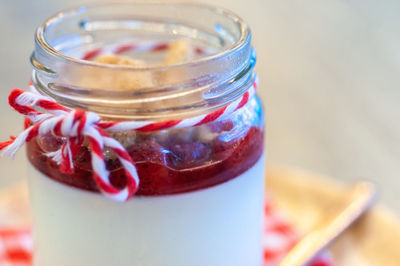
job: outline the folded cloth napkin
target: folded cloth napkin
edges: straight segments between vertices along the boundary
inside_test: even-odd
[[[292,226],[268,203],[265,203],[265,209],[264,252],[264,266],[274,266],[279,264],[279,262],[298,240],[298,236]],[[32,240],[30,230],[24,229],[1,228],[0,231],[0,266],[32,266]],[[334,266],[329,252],[324,252],[308,266]]]

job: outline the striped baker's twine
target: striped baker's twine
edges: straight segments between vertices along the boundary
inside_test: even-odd
[[[167,42],[139,42],[141,43],[135,42],[137,43],[127,43],[114,45],[104,46],[98,48],[90,49],[79,55],[76,57],[86,60],[92,60],[100,55],[113,54],[119,55],[128,52],[144,53],[149,52],[159,52],[168,50],[171,44]],[[197,55],[201,55],[211,53],[211,51],[207,51],[205,48],[199,47],[195,47],[194,51]]]
[[[28,121],[26,128],[19,136],[13,137],[8,141],[0,143],[0,147],[3,156],[13,157],[18,150],[27,142],[38,136],[43,136],[50,133],[58,137],[62,137],[66,140],[58,151],[46,154],[60,164],[60,170],[66,172],[73,172],[74,167],[73,162],[81,147],[85,138],[89,139],[91,154],[91,161],[93,172],[93,177],[100,191],[105,195],[117,201],[125,201],[131,198],[137,190],[139,185],[139,178],[135,164],[123,146],[116,140],[110,137],[106,131],[111,132],[133,130],[143,132],[148,132],[167,129],[193,127],[224,119],[232,113],[246,105],[253,96],[258,84],[257,76],[252,85],[241,97],[227,105],[211,113],[183,119],[158,122],[150,121],[122,121],[118,122],[102,121],[99,116],[95,113],[77,109],[69,109],[59,104],[55,101],[38,93],[35,89],[29,92],[18,89],[14,89],[9,96],[9,105],[25,116]],[[127,182],[125,188],[119,189],[113,186],[110,181],[110,174],[106,167],[103,151],[106,146],[114,152],[124,168]],[[159,44],[145,47],[131,44],[115,46],[112,52],[118,54],[131,50],[150,51],[157,51],[169,48],[167,44]],[[98,49],[87,52],[81,59],[89,60],[104,53],[105,49]],[[197,50],[198,54],[203,51]]]
[[[69,109],[59,104],[53,100],[37,93],[14,89],[9,96],[9,105],[30,120],[32,125],[27,128],[18,136],[6,142],[0,143],[0,149],[3,149],[3,155],[13,157],[23,144],[38,136],[42,136],[50,132],[54,135],[66,139],[60,150],[49,154],[54,160],[60,163],[60,170],[68,172],[73,171],[73,162],[82,144],[85,137],[89,140],[92,157],[92,164],[94,179],[102,193],[118,201],[125,201],[132,197],[137,190],[139,183],[139,179],[135,165],[124,147],[116,140],[110,137],[106,131],[110,132],[132,130],[143,132],[148,132],[166,129],[192,127],[223,119],[244,106],[255,93],[257,81],[238,99],[220,109],[208,114],[177,120],[169,120],[160,122],[142,121],[128,121],[116,122],[102,121],[98,115],[92,112],[76,109]],[[103,155],[104,147],[110,147],[115,153],[125,169],[127,184],[125,188],[120,191],[111,184]]]

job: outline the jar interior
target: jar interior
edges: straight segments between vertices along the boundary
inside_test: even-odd
[[[197,47],[206,48],[210,55],[232,48],[241,36],[241,30],[235,21],[228,18],[225,13],[216,12],[211,8],[198,8],[198,6],[186,5],[182,11],[182,6],[170,4],[166,5],[131,5],[119,4],[111,8],[107,5],[90,8],[83,7],[77,10],[71,11],[50,20],[43,36],[53,48],[65,55],[76,57],[84,51],[105,47],[115,44],[132,43],[155,43],[166,42],[182,38],[190,38]],[[139,52],[131,54],[137,58],[152,61],[154,54]],[[207,23],[201,22],[207,19]]]

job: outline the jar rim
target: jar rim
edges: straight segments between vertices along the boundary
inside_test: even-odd
[[[251,32],[248,26],[239,16],[228,10],[210,5],[189,3],[165,3],[149,2],[136,3],[116,2],[118,3],[94,4],[59,12],[47,20],[37,29],[35,41],[36,46],[30,60],[34,68],[32,78],[33,84],[38,92],[54,99],[66,107],[83,109],[96,112],[103,117],[158,120],[166,116],[172,117],[191,116],[197,113],[211,112],[218,109],[241,96],[252,84],[255,77],[253,71],[255,60],[255,52],[251,45]],[[215,53],[186,62],[162,66],[154,65],[142,67],[102,64],[68,55],[76,48],[89,49],[82,52],[90,52],[91,47],[105,48],[101,46],[110,41],[115,42],[114,35],[107,39],[96,39],[104,33],[121,34],[131,38],[130,32],[139,29],[154,34],[163,34],[188,37],[215,48]],[[134,80],[139,75],[150,78],[155,82],[139,83],[138,87],[119,90],[117,85],[128,76]],[[142,37],[141,32],[137,31],[135,38]],[[157,40],[164,40],[164,35],[160,35]],[[171,31],[175,26],[179,26],[178,30]]]
[[[242,49],[251,39],[251,31],[249,25],[237,14],[227,9],[211,5],[200,3],[193,3],[175,2],[171,3],[165,2],[115,2],[111,3],[90,4],[74,8],[67,9],[60,11],[47,19],[37,29],[35,35],[35,40],[39,46],[56,58],[65,61],[98,68],[119,69],[141,71],[161,71],[168,68],[181,67],[189,67],[194,66],[220,58],[228,56]],[[210,55],[206,55],[186,62],[175,63],[166,65],[145,65],[137,66],[104,64],[89,60],[74,57],[64,54],[53,47],[46,38],[45,34],[50,27],[55,23],[69,15],[80,14],[91,8],[113,6],[118,6],[120,5],[157,5],[181,7],[194,7],[215,12],[215,14],[223,15],[235,22],[240,30],[240,36],[231,47]]]

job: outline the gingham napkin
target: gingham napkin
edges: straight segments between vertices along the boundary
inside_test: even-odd
[[[264,251],[264,257],[265,261],[264,266],[273,266],[278,265],[280,261],[296,242],[298,238],[293,228],[270,204],[266,203],[265,206],[265,228]],[[0,230],[0,266],[31,266],[32,262],[32,238],[29,230],[23,229],[14,229],[4,228]],[[334,266],[329,252],[324,252],[321,256],[316,259],[310,266]]]

